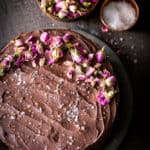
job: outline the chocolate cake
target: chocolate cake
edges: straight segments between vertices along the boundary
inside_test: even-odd
[[[99,45],[79,34],[73,31],[67,30],[57,30],[53,29],[51,30],[34,31],[29,33],[23,33],[11,41],[1,50],[0,59],[0,140],[7,145],[9,149],[14,150],[76,150],[97,149],[99,150],[102,145],[107,139],[110,132],[116,116],[118,103],[118,84],[111,65],[105,53],[105,49],[103,45]]]
[[[43,12],[49,17],[57,20],[64,21],[71,21],[87,15],[92,12],[97,5],[99,1],[100,0],[37,0],[38,5]]]

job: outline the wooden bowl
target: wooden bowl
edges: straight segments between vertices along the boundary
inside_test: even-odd
[[[124,28],[115,29],[108,25],[105,21],[103,17],[103,11],[105,6],[108,5],[109,2],[114,1],[118,1],[116,0],[104,0],[104,1],[101,7],[100,12],[100,19],[103,25],[107,27],[109,30],[114,31],[125,31],[130,29],[135,25],[138,20],[139,16],[139,8],[135,0],[125,0],[132,5],[135,10],[136,14],[136,18],[133,24],[131,24],[128,28],[124,29]],[[123,0],[119,0],[121,1]]]
[[[87,13],[77,17],[73,18],[64,18],[62,19],[51,14],[47,12],[43,9],[41,7],[38,0],[36,0],[39,8],[40,8],[43,13],[47,15],[50,19],[53,19],[64,22],[69,22],[74,21],[80,18],[88,16],[96,7],[99,2],[99,0],[97,0],[97,1],[93,6]]]

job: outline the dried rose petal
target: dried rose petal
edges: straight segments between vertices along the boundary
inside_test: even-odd
[[[82,54],[86,54],[87,52],[87,50],[83,48],[81,44],[78,42],[77,42],[73,44],[74,48],[80,52]]]
[[[50,7],[48,8],[51,8],[49,12],[57,13],[62,9],[60,8],[55,5],[53,9]]]
[[[105,90],[104,95],[107,99],[110,99],[114,97],[115,93],[114,89],[111,90],[107,92]]]
[[[104,106],[105,105],[106,105],[111,101],[105,97],[103,93],[104,92],[99,92],[97,96],[97,99],[100,104]]]
[[[34,44],[32,44],[28,51],[32,51],[31,52],[34,60],[38,55],[38,52],[36,47],[36,43]]]
[[[90,2],[82,2],[82,4],[84,7],[88,7],[91,6],[92,3]]]
[[[90,66],[91,63],[94,57],[94,54],[89,54],[87,59],[84,59],[83,64],[82,62],[82,67],[86,68],[86,67]]]
[[[54,49],[53,51],[52,49],[51,56],[52,57],[54,61],[56,61],[60,58],[63,57],[63,51],[60,49]]]
[[[20,39],[16,39],[15,42],[15,46],[18,47],[23,46],[23,41]]]
[[[77,80],[83,81],[86,80],[86,76],[82,74],[80,74],[77,76]]]
[[[104,90],[105,86],[105,81],[104,80],[100,80],[100,84],[99,84],[101,88],[103,88]]]
[[[96,82],[100,82],[100,79],[99,78],[95,78],[94,81]]]
[[[103,61],[105,56],[104,55],[104,48],[103,48],[96,53],[96,58],[98,63],[102,63],[102,61]]]
[[[66,60],[65,62],[64,60],[64,65],[66,65],[68,67],[74,67],[74,63],[72,61]]]
[[[32,44],[33,36],[31,35],[26,39],[25,43],[30,44]]]
[[[75,18],[80,16],[80,13],[79,12],[75,12],[74,14],[73,12],[73,15]]]
[[[79,64],[83,62],[84,58],[83,60],[83,55],[82,57],[76,49],[71,49],[70,51],[73,61],[74,61]]]
[[[64,42],[69,42],[71,40],[72,36],[72,34],[71,33],[67,33],[62,37]]]
[[[17,49],[20,49],[22,51],[26,51],[28,49],[24,46],[22,46]]]
[[[72,79],[73,77],[73,70],[69,70],[66,75],[67,75],[68,79]]]
[[[96,83],[94,80],[90,83],[93,88],[96,84]]]
[[[55,36],[51,38],[50,47],[50,48],[57,47],[61,47],[63,44],[63,40],[61,36]]]
[[[88,10],[84,10],[80,12],[80,15],[86,15],[88,12]]]
[[[94,77],[93,76],[89,76],[91,77],[86,78],[85,82],[90,83],[94,80]]]
[[[63,0],[54,0],[55,3],[57,3]]]
[[[46,59],[44,58],[40,58],[39,62],[39,66],[44,66]]]
[[[102,26],[101,30],[103,31],[101,32],[108,32],[108,28],[106,26]]]
[[[45,50],[45,55],[49,57],[51,56],[52,51],[50,50]]]
[[[92,75],[94,73],[95,69],[96,68],[90,67],[89,67],[86,73],[87,78],[88,77]]]
[[[9,61],[10,62],[14,61],[13,60],[13,56],[12,55],[8,55],[5,59]]]
[[[70,5],[69,8],[70,11],[74,13],[77,11],[77,6],[75,5]]]
[[[97,3],[97,0],[91,0],[92,3]]]
[[[93,60],[94,56],[94,54],[93,53],[89,53],[88,56],[88,60],[91,61]]]
[[[104,78],[108,78],[110,76],[110,72],[109,71],[105,69],[105,70],[102,71],[104,72],[100,71],[99,74]]]
[[[46,4],[47,4],[47,0],[41,0],[41,7],[45,8]]]
[[[25,61],[29,61],[33,59],[33,53],[31,51],[27,51],[24,53],[25,59]]]
[[[2,59],[1,65],[5,67],[8,65],[8,60],[4,59],[3,61]]]
[[[54,59],[50,58],[48,62],[48,65],[50,65],[54,64],[55,60],[54,62]]]
[[[86,68],[87,67],[89,66],[90,62],[88,59],[85,59],[83,63],[82,62],[82,67]]]
[[[39,54],[42,54],[43,52],[43,47],[42,43],[39,42],[41,41],[37,41],[36,44],[36,49]]]
[[[2,67],[9,69],[11,67],[11,63],[13,60],[13,56],[9,55],[3,59],[0,65],[0,67],[4,66]]]
[[[116,81],[116,77],[115,76],[111,76],[109,77],[105,80],[105,84],[109,87],[113,86]]]
[[[15,66],[20,67],[24,61],[24,59],[21,55],[16,61],[15,64]]]
[[[98,82],[99,84],[100,80],[97,78],[96,78],[94,79],[90,82],[90,83],[93,88]]]
[[[15,53],[14,51],[14,55],[19,55],[27,49],[23,46],[22,47],[18,47],[14,49]]]
[[[75,65],[75,72],[78,74],[82,74],[82,67],[79,65]]]
[[[42,43],[47,44],[50,38],[50,34],[49,36],[48,32],[43,32],[42,34],[41,32],[40,38],[41,42],[44,42]]]
[[[68,12],[67,10],[60,10],[58,13],[58,17],[61,19],[65,18],[67,16]]]
[[[36,44],[32,44],[30,48],[29,49],[30,51],[31,49],[33,53],[37,53],[37,51]]]
[[[97,62],[94,66],[95,69],[99,70],[102,65],[98,63]]]
[[[34,59],[31,63],[34,68],[37,66],[36,61]]]
[[[62,9],[63,10],[67,10],[68,3],[67,5],[66,1],[59,1],[61,2],[57,2],[56,7]]]
[[[86,0],[79,0],[80,3],[86,2]]]

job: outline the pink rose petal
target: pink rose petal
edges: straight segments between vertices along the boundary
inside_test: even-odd
[[[108,28],[106,26],[102,26],[101,29],[102,32],[108,32]]]

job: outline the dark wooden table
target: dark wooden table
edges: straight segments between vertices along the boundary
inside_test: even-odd
[[[147,87],[149,86],[150,66],[150,33],[149,26],[150,28],[149,14],[150,6],[148,1],[144,1],[140,0],[137,1],[140,7],[140,17],[138,22],[136,26],[132,30],[124,32],[109,32],[105,33],[101,31],[101,24],[99,20],[99,13],[101,2],[93,13],[89,16],[83,19],[78,20],[74,22],[65,23],[52,20],[48,19],[44,14],[43,15],[37,6],[35,0],[0,0],[0,49],[11,39],[15,36],[21,32],[27,31],[31,31],[36,29],[49,28],[54,28],[63,27],[71,29],[79,29],[84,30],[92,34],[97,36],[108,44],[119,56],[121,60],[125,67],[130,79],[132,85],[134,97],[134,105],[133,116],[131,124],[127,135],[124,141],[120,147],[120,150],[146,150],[150,149],[150,146],[148,133],[150,126],[148,122],[149,115],[150,111],[148,103],[149,99],[149,91]]]

